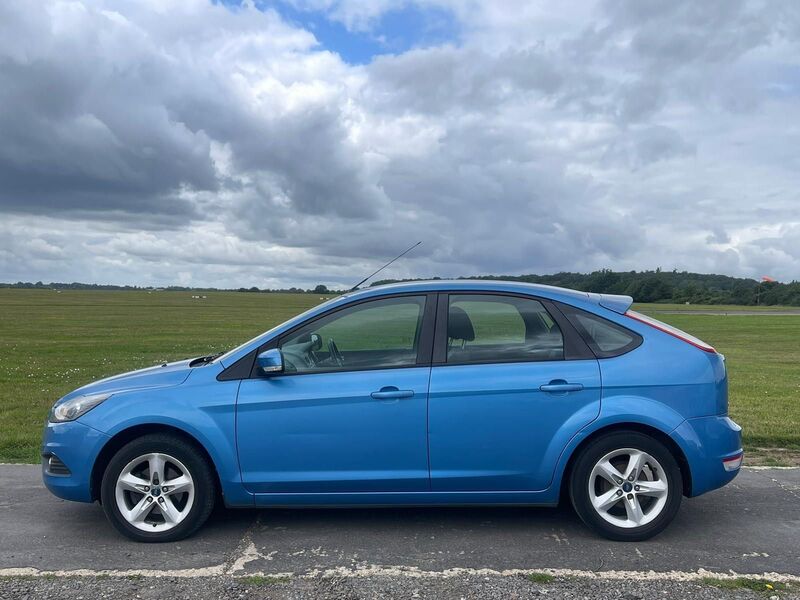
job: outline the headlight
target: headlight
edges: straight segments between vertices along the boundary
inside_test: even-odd
[[[62,422],[73,421],[110,397],[112,393],[102,393],[75,397],[71,399],[54,406],[50,413],[49,420],[52,422]]]

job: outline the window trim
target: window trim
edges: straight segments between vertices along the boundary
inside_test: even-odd
[[[384,370],[404,369],[430,366],[433,346],[433,330],[438,298],[436,293],[426,292],[407,292],[360,299],[328,310],[304,321],[266,342],[229,367],[231,370],[240,362],[246,359],[249,363],[249,368],[244,376],[236,379],[257,379],[354,372]],[[256,357],[262,352],[269,349],[278,348],[284,340],[306,326],[341,311],[363,304],[404,297],[423,297],[422,323],[419,332],[419,344],[417,350],[416,363],[407,365],[352,368],[335,368],[298,372],[284,372],[267,375],[260,372],[256,364]],[[245,371],[243,366],[240,372]]]
[[[567,318],[559,311],[554,302],[548,299],[528,294],[487,290],[449,290],[439,292],[435,329],[432,366],[462,366],[488,364],[540,363],[549,362],[555,363],[570,360],[593,360],[597,358]],[[501,359],[476,362],[447,362],[447,329],[450,295],[458,296],[471,295],[508,297],[538,301],[561,330],[564,347],[564,356],[560,359]]]

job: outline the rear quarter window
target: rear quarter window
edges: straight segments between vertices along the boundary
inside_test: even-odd
[[[589,312],[567,305],[559,305],[560,309],[569,320],[592,351],[599,358],[608,358],[622,355],[638,347],[642,342],[642,336],[622,326]]]

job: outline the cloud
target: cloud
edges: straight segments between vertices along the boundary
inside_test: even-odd
[[[297,23],[285,21],[273,3],[231,5],[204,1],[11,0],[0,5],[0,247],[0,280],[74,279],[121,283],[243,286],[348,285],[419,239],[425,244],[386,273],[397,277],[664,267],[757,276],[767,271],[783,279],[800,278],[796,253],[800,134],[789,124],[800,121],[800,8],[792,3],[601,1],[573,6],[568,3],[492,2],[437,0],[362,2],[358,0],[293,0],[290,4],[379,39],[386,14],[409,8],[458,20],[459,39],[378,56],[367,65],[351,65]]]

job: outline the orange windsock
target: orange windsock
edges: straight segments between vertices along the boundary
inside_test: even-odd
[[[773,278],[765,275],[766,276],[762,276],[761,280],[765,282],[773,282],[777,281]]]

